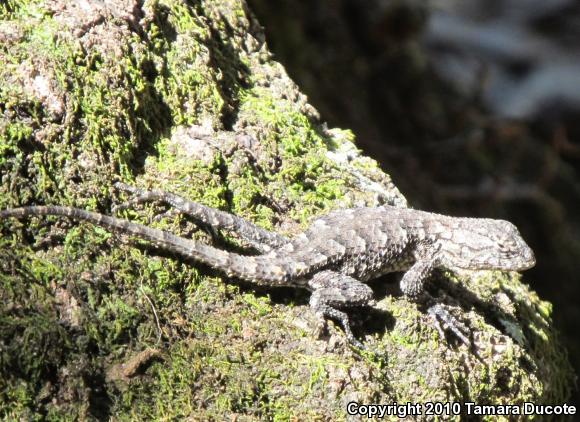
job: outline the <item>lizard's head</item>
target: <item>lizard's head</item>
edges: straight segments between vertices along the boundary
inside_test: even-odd
[[[529,269],[535,265],[535,259],[533,251],[524,241],[516,227],[509,221],[489,219],[459,219],[450,239],[445,239],[441,250],[443,263],[451,268],[456,267],[466,269],[492,269],[518,271]]]

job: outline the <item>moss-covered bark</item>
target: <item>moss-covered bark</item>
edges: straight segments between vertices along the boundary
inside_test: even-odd
[[[313,338],[306,294],[289,289],[259,291],[224,280],[215,271],[169,256],[142,242],[127,242],[97,227],[52,218],[0,222],[0,415],[8,419],[74,419],[87,417],[129,419],[192,417],[201,420],[236,416],[279,419],[300,418],[343,419],[348,401],[373,402],[475,401],[481,403],[559,403],[569,395],[571,376],[564,353],[550,325],[550,307],[522,284],[517,275],[485,272],[443,276],[434,283],[445,303],[458,306],[464,320],[473,328],[480,360],[467,348],[443,342],[420,309],[384,288],[391,279],[375,282],[379,305],[377,310],[357,312],[358,334],[376,353],[360,355],[347,346],[340,330],[331,327],[329,338]],[[261,31],[240,0],[186,2],[118,0],[105,3],[86,1],[82,7],[70,2],[10,1],[0,6],[0,208],[29,204],[65,204],[110,214],[113,205],[127,199],[111,188],[115,180],[176,192],[191,199],[241,215],[265,227],[292,235],[313,216],[335,208],[388,202],[404,206],[405,200],[373,161],[358,154],[349,131],[327,129],[302,94],[268,53]],[[212,238],[183,217],[152,220],[161,209],[153,204],[120,215],[212,243]],[[222,236],[222,244],[236,249],[237,240]]]

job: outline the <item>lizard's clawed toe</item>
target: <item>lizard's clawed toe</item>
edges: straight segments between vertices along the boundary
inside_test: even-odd
[[[449,311],[439,304],[435,304],[429,308],[427,312],[433,320],[436,328],[442,338],[445,338],[445,330],[449,330],[467,346],[471,347],[472,343],[469,338],[470,332],[469,328],[452,315]]]

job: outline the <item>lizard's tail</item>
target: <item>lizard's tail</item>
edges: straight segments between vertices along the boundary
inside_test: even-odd
[[[118,233],[135,235],[136,237],[150,241],[166,250],[195,260],[216,269],[224,272],[229,276],[236,277],[259,284],[284,284],[286,278],[278,265],[268,255],[256,256],[248,256],[227,252],[202,243],[180,237],[166,231],[153,228],[129,221],[72,207],[58,206],[28,206],[0,211],[0,220],[10,217],[23,218],[21,217],[48,215],[64,216],[75,220],[86,221]]]

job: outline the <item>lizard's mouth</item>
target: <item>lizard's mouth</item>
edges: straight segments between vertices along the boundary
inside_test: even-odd
[[[524,252],[523,254],[525,262],[521,270],[524,270],[529,269],[535,266],[536,262],[535,256],[532,250],[528,247]]]
[[[510,271],[523,271],[531,268],[535,266],[536,260],[533,252],[530,247],[525,246],[518,254],[514,256],[506,257],[506,261],[502,263],[501,257],[499,261],[498,269],[502,269]]]

